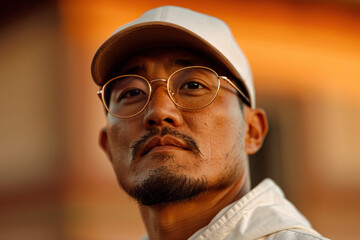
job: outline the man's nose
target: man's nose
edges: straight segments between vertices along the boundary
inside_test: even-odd
[[[147,129],[160,126],[161,127],[170,125],[174,127],[177,127],[181,125],[183,121],[181,111],[170,98],[167,91],[166,86],[159,86],[155,88],[154,87],[151,98],[145,111],[144,124]]]

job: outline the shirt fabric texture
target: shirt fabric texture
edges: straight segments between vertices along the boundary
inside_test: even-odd
[[[227,206],[218,213],[207,226],[199,230],[188,239],[191,240],[280,240],[311,240],[328,239],[323,237],[313,229],[308,221],[285,197],[281,189],[270,179],[265,179],[248,193],[239,200]],[[149,239],[147,235],[143,240]]]

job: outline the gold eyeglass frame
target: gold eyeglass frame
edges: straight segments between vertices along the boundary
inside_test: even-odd
[[[220,76],[212,69],[207,67],[201,66],[186,66],[188,67],[181,68],[175,71],[166,79],[157,79],[149,80],[142,76],[134,74],[121,75],[113,78],[106,82],[100,89],[97,93],[103,104],[107,112],[113,116],[118,118],[125,119],[133,117],[139,114],[147,107],[152,95],[152,88],[151,83],[159,81],[166,82],[167,90],[169,96],[172,101],[178,108],[186,110],[196,110],[204,108],[210,105],[214,101],[218,94],[221,84],[219,79],[223,79],[240,93],[241,96],[247,101],[246,104],[250,105],[250,100],[232,81],[225,76]],[[209,103],[204,106],[196,108],[188,108],[180,106],[173,98],[174,93],[170,89],[170,83],[169,79],[171,79],[173,75],[180,71],[190,68],[200,68],[208,70],[216,75],[218,81],[216,93],[214,95],[213,99]],[[106,103],[103,89],[110,83],[122,77],[138,77],[144,80],[148,84],[149,88],[149,95],[147,101],[142,109],[136,113],[132,115],[128,116],[119,116],[111,112],[106,105]]]

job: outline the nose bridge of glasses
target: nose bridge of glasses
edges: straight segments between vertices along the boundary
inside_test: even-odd
[[[155,86],[152,86],[152,95],[156,92],[159,87],[161,87],[159,88],[165,87],[165,89],[167,89],[167,85],[168,79],[162,78],[158,78],[150,80],[149,81],[149,82],[151,85],[154,84],[154,82],[157,86],[153,87]],[[159,84],[156,84],[157,83],[165,83],[165,85],[161,84],[158,85]]]
[[[167,81],[167,79],[163,79],[159,78],[160,79],[154,79],[149,81],[150,83],[150,84],[159,82],[163,82],[163,83],[167,84],[168,79]],[[157,87],[154,88],[153,86],[153,91],[154,93],[155,89],[159,88]],[[173,91],[170,90],[170,93],[173,95],[174,94]]]
[[[168,106],[167,103],[171,102],[171,103],[176,105],[171,95],[175,94],[170,90],[170,94],[169,91],[167,89],[167,85],[161,84],[156,84],[156,86],[152,86],[152,89],[150,97],[148,104],[148,108],[154,108],[154,107],[162,110],[165,105]],[[167,80],[165,79],[156,79],[154,80],[158,80],[154,82],[164,83],[165,82],[166,84]],[[160,109],[159,107],[160,105]]]
[[[160,79],[153,79],[149,81],[150,83],[159,82],[165,82],[166,84],[167,80],[168,79],[162,79],[158,78]]]
[[[167,84],[167,79],[159,78],[157,79],[155,79],[149,80],[149,82],[152,88],[152,92],[153,91],[160,86],[165,86],[166,88]],[[165,84],[162,84],[163,83]]]

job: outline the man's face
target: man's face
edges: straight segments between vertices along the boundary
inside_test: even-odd
[[[150,205],[164,204],[192,199],[203,192],[214,191],[231,186],[242,178],[246,168],[247,158],[244,148],[244,135],[245,127],[244,118],[236,91],[222,79],[221,88],[212,104],[202,109],[196,110],[181,110],[172,101],[167,92],[166,83],[159,81],[152,83],[152,96],[146,109],[138,115],[127,119],[119,119],[107,113],[107,125],[103,132],[103,146],[112,162],[119,183],[127,193],[138,200],[141,204]],[[129,58],[119,69],[119,75],[128,74],[135,74],[143,76],[149,80],[156,79],[166,79],[175,71],[183,67],[197,65],[215,68],[219,75],[226,74],[222,70],[211,65],[201,56],[188,50],[179,48],[157,48],[142,52]]]

